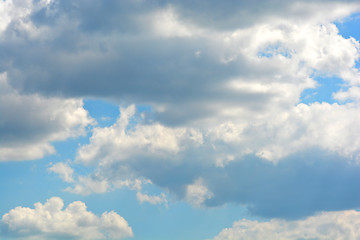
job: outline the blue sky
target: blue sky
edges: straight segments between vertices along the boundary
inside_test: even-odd
[[[0,239],[134,239],[138,240],[185,239],[193,240],[262,239],[359,239],[360,234],[355,225],[360,224],[360,166],[360,98],[359,45],[360,7],[358,1],[212,1],[159,1],[137,0],[111,1],[3,0],[0,4]]]

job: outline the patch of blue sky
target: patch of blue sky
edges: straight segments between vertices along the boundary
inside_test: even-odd
[[[55,147],[56,151],[55,155],[52,157],[55,161],[60,160],[58,161],[63,161],[67,159],[73,159],[76,154],[78,147],[81,145],[87,144],[89,140],[90,131],[89,130],[87,134],[88,135],[75,138],[71,138],[66,140],[67,141],[60,141],[54,142],[51,144]]]
[[[90,116],[95,119],[97,123],[96,127],[108,127],[112,125],[117,121],[121,114],[119,106],[108,101],[96,99],[84,99],[84,108],[88,111]],[[136,112],[134,116],[129,119],[129,124],[126,130],[130,130],[139,123],[144,121],[148,122],[153,120],[153,116],[154,110],[152,106],[144,104],[136,105]]]
[[[96,120],[98,124],[97,126],[100,127],[105,127],[113,125],[116,121],[119,115],[119,106],[103,100],[95,99],[85,99],[83,100],[84,104],[84,109],[85,109],[89,112],[90,116]]]
[[[201,208],[194,208],[187,203],[170,199],[168,209],[162,205],[155,206],[148,203],[140,204],[136,198],[136,192],[125,188],[103,194],[97,194],[86,196],[79,196],[78,200],[84,201],[88,207],[88,210],[93,212],[99,215],[103,212],[112,209],[124,217],[132,228],[135,235],[133,240],[153,240],[164,239],[181,240],[185,239],[190,240],[194,240],[211,238],[216,235],[226,226],[230,227],[234,221],[239,220],[239,216],[250,219],[254,218],[248,214],[243,206],[229,204],[225,206],[221,207],[203,209]],[[148,186],[147,188],[154,190],[148,195],[153,195],[162,192],[154,186]]]
[[[57,196],[61,195],[62,190],[66,185],[56,176],[48,175],[47,169],[53,155],[40,160],[17,162],[5,162],[1,163],[0,172],[0,190],[1,194],[0,215],[2,216],[10,210],[18,206],[29,207],[33,208],[33,204],[40,201],[46,202],[45,201],[53,196]]]
[[[136,107],[138,112],[140,113],[153,112],[153,107],[149,105],[145,105],[141,104],[142,105],[137,105]]]
[[[81,175],[87,175],[94,171],[94,167],[89,166],[85,166],[81,164],[77,164],[75,160],[76,160],[77,150],[78,152],[79,147],[84,145],[89,144],[90,138],[92,133],[90,128],[89,130],[88,128],[87,135],[74,138],[70,138],[65,141],[61,141],[53,142],[52,144],[56,150],[56,154],[45,157],[48,161],[48,166],[59,162],[63,162],[67,163],[74,169],[76,174]],[[60,179],[56,173],[50,173],[56,178]]]
[[[125,130],[128,131],[134,130],[134,128],[136,125],[142,123],[140,124],[152,123],[152,122],[154,119],[154,110],[152,106],[148,105],[136,105],[136,111],[134,115],[129,119],[129,123]]]
[[[359,32],[360,26],[360,13],[356,13],[346,18],[341,21],[335,22],[335,24],[339,30],[339,34],[346,38],[352,37],[358,40],[360,39],[360,30]]]
[[[319,77],[314,77],[314,80],[316,80],[318,84],[318,86],[314,88],[309,88],[304,90],[301,95],[300,100],[300,102],[306,104],[310,104],[316,102],[323,103],[321,102],[326,102],[331,104],[336,103],[340,104],[344,104],[344,102],[339,102],[335,99],[333,97],[333,93],[335,93],[341,90],[346,90],[347,87],[345,86],[343,81],[341,78],[335,77],[323,77],[317,76]]]
[[[267,46],[256,54],[258,55],[256,56],[261,57],[270,58],[275,56],[280,55],[287,58],[291,58],[292,56],[292,52],[291,50],[287,48],[282,46],[281,43],[277,43],[275,44],[271,44]]]

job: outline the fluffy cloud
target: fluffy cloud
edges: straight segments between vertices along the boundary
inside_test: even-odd
[[[251,212],[262,216],[297,217],[323,210],[343,210],[358,206],[357,175],[353,172],[359,159],[359,114],[358,91],[360,76],[356,64],[359,58],[359,42],[352,38],[345,38],[340,35],[334,22],[360,10],[359,1],[242,1],[223,3],[215,1],[113,1],[76,1],[30,1],[22,11],[10,1],[5,7],[17,9],[15,13],[6,15],[0,38],[0,47],[6,48],[0,60],[3,71],[7,71],[9,88],[22,93],[44,96],[60,95],[71,98],[87,96],[110,99],[122,106],[121,115],[113,126],[94,128],[89,143],[79,148],[75,162],[96,168],[89,176],[79,176],[67,190],[81,194],[102,193],[123,185],[140,190],[137,179],[145,179],[174,195],[176,199],[186,200],[196,206],[214,206],[234,202],[246,205]],[[317,78],[337,77],[344,83],[338,93],[333,93],[334,99],[345,103],[321,103],[301,104],[301,94],[305,89],[320,87]],[[151,105],[152,112],[143,116],[136,115],[134,104]],[[328,184],[331,180],[341,194],[332,197]],[[314,198],[323,200],[322,204],[314,205]],[[53,151],[49,145],[42,145],[49,152]],[[56,172],[65,177],[63,169]],[[54,138],[44,138],[47,143]],[[340,201],[345,196],[350,201]]]
[[[114,125],[102,128],[95,128],[90,143],[79,148],[76,163],[95,167],[95,171],[88,176],[80,176],[68,190],[80,194],[100,193],[123,187],[140,190],[141,186],[140,179],[145,179],[167,191],[179,200],[184,200],[196,207],[205,207],[222,205],[232,201],[245,205],[252,213],[263,216],[291,218],[305,216],[321,210],[340,210],[358,207],[360,196],[357,192],[359,151],[358,138],[360,129],[354,127],[359,120],[357,104],[351,103],[343,105],[323,103],[315,103],[310,105],[298,104],[291,112],[287,112],[248,124],[237,125],[230,122],[211,129],[177,128],[166,127],[158,124],[142,122],[141,116],[137,115],[133,106],[121,110],[121,116]],[[312,204],[321,199],[322,204]],[[332,193],[335,188],[338,194]],[[349,201],[341,201],[344,197]]]
[[[90,138],[91,144],[82,146],[79,150],[77,156],[76,161],[87,165],[89,164],[96,163],[96,159],[102,159],[101,165],[111,165],[115,161],[123,161],[135,156],[141,157],[142,155],[147,157],[152,156],[154,159],[159,158],[163,158],[170,155],[174,156],[183,148],[190,144],[197,145],[202,143],[202,134],[194,129],[178,128],[171,128],[158,124],[147,125],[139,124],[130,124],[129,121],[132,120],[136,121],[136,118],[133,118],[135,113],[135,106],[133,105],[125,109],[120,109],[121,116],[114,125],[106,128],[94,128],[92,137]]]
[[[2,116],[0,122],[0,161],[25,160],[41,158],[46,154],[51,154],[56,151],[50,142],[64,140],[71,137],[77,137],[86,133],[85,127],[93,122],[88,113],[83,107],[82,99],[64,99],[53,97],[43,97],[37,94],[22,94],[10,86],[8,80],[6,72],[0,75],[0,115]]]
[[[44,204],[36,203],[34,209],[23,207],[17,207],[11,210],[2,217],[1,224],[1,235],[9,237],[32,239],[61,239],[65,238],[70,239],[106,239],[104,238],[116,239],[132,237],[133,233],[126,220],[113,211],[109,212],[104,212],[99,218],[91,212],[87,211],[86,206],[83,202],[78,201],[71,203],[63,210],[64,205],[63,200],[57,197],[53,197]]]
[[[336,212],[325,212],[302,220],[294,221],[287,221],[275,219],[265,222],[252,221],[244,219],[234,223],[232,228],[223,229],[213,240],[240,240],[267,239],[271,240],[280,239],[288,240],[299,239],[316,239],[320,240],[331,239],[356,239],[360,237],[360,233],[359,229],[360,223],[360,212],[353,210],[348,211]]]

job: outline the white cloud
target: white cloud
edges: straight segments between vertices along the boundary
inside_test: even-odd
[[[358,239],[360,236],[360,232],[359,228],[360,224],[360,212],[353,210],[348,211],[330,212],[326,212],[307,218],[303,220],[289,221],[274,219],[264,222],[253,221],[244,219],[233,223],[233,227],[224,229],[213,240],[244,240],[265,239],[274,240],[281,239],[285,240],[302,239],[316,239],[320,240],[331,239]]]
[[[196,207],[202,207],[205,200],[211,199],[213,197],[213,193],[209,191],[207,187],[204,184],[203,180],[200,178],[199,178],[192,184],[191,184],[186,187],[186,193],[185,198],[187,202]]]
[[[114,125],[106,128],[94,128],[92,137],[90,139],[90,144],[82,146],[78,152],[76,160],[84,164],[99,163],[95,161],[101,158],[101,165],[111,164],[118,161],[124,161],[134,156],[152,156],[156,158],[161,158],[165,156],[174,156],[183,148],[185,144],[201,144],[202,140],[202,134],[194,129],[178,128],[171,128],[158,124],[147,125],[137,124],[129,124],[130,119],[134,119],[135,110],[135,106],[133,105],[125,109],[121,109],[121,116]]]
[[[48,27],[36,27],[30,18],[33,13],[38,11],[42,9],[46,11],[46,15],[49,15],[51,11],[50,8],[54,1],[52,0],[41,0],[36,2],[29,0],[24,0],[20,1],[14,0],[7,0],[1,2],[0,7],[0,42],[2,39],[2,35],[6,30],[10,28],[18,33],[11,36],[14,40],[20,38],[18,37],[26,35],[33,39],[45,39],[44,35],[49,34],[52,30]]]
[[[84,195],[88,195],[92,193],[104,193],[109,191],[110,189],[110,185],[107,179],[102,176],[100,176],[97,174],[92,174],[94,175],[84,176],[78,176],[77,181],[76,179],[74,187],[69,187],[64,190],[70,192],[77,194]]]
[[[164,204],[166,207],[168,203],[168,201],[165,194],[163,193],[162,193],[159,195],[150,195],[144,194],[140,192],[137,192],[136,196],[138,200],[141,204],[145,202],[147,202],[151,204],[156,205]]]
[[[349,101],[347,100],[353,101],[360,102],[360,87],[354,86],[355,87],[351,87],[346,91],[338,91],[340,92],[333,93],[333,97],[338,100],[341,101]]]
[[[28,1],[29,10],[9,16],[13,20],[4,20],[7,30],[2,32],[0,44],[8,49],[3,58],[11,86],[3,96],[18,95],[17,90],[30,94],[31,99],[21,100],[22,105],[37,97],[41,103],[39,109],[42,129],[49,112],[54,112],[64,100],[43,97],[32,92],[48,95],[61,94],[70,98],[67,107],[60,107],[59,115],[76,116],[74,121],[55,121],[56,127],[40,136],[27,147],[23,144],[0,149],[6,158],[19,159],[25,155],[32,159],[54,152],[51,141],[65,139],[73,132],[77,123],[83,127],[85,113],[79,101],[71,97],[92,96],[130,104],[146,104],[152,107],[153,120],[136,116],[134,105],[121,109],[121,116],[113,126],[94,128],[89,143],[79,148],[75,163],[95,166],[94,174],[80,176],[68,190],[79,194],[101,193],[125,186],[138,190],[142,187],[135,179],[147,179],[197,206],[205,205],[207,201],[218,199],[212,185],[206,186],[195,179],[203,179],[207,184],[214,167],[220,175],[248,156],[257,157],[278,164],[289,156],[318,149],[331,153],[344,161],[359,160],[359,105],[355,102],[341,105],[324,103],[299,104],[301,94],[305,89],[318,87],[316,77],[340,77],[351,89],[334,94],[336,100],[358,99],[359,72],[354,66],[359,57],[359,44],[354,38],[342,38],[333,22],[358,11],[360,6],[358,1],[337,2],[331,1],[257,1],[244,1],[224,3],[198,1],[188,6],[188,1],[176,1],[171,5],[154,1],[123,1],[110,12],[95,2],[80,2],[85,7],[77,8],[78,1],[74,0],[70,5],[65,1],[58,1],[55,15],[46,17],[38,13],[46,6],[33,7]],[[21,111],[22,115],[7,120],[12,123],[16,119],[32,119]],[[0,113],[11,117],[11,111],[0,109]],[[73,113],[74,100],[78,105],[78,115]],[[95,12],[103,19],[94,24]],[[64,132],[58,125],[67,122]],[[32,141],[35,135],[31,133],[32,138],[20,138]],[[97,9],[90,13],[85,9]]]
[[[150,184],[152,181],[143,179],[137,178],[137,179],[114,177],[116,178],[109,178],[105,176],[106,172],[100,172],[95,174],[94,173],[87,176],[83,176],[79,175],[76,179],[71,182],[68,181],[66,182],[73,183],[73,187],[68,187],[64,190],[66,191],[82,195],[87,195],[97,193],[103,193],[117,189],[126,188],[132,190],[141,191],[143,184]],[[62,178],[64,181],[66,179]]]
[[[22,1],[21,3],[18,1],[3,1],[0,5],[0,34],[6,29],[9,23],[13,20],[17,18],[22,18],[28,15],[31,11],[32,5],[32,1],[28,0],[29,1]],[[19,7],[20,4],[23,7]]]
[[[45,155],[55,153],[55,149],[50,143],[54,141],[62,141],[72,137],[82,136],[86,133],[85,127],[94,122],[89,116],[87,111],[83,107],[82,99],[64,99],[52,97],[43,97],[37,94],[21,94],[9,85],[6,72],[0,75],[0,112],[1,116],[0,125],[0,132],[1,136],[0,143],[0,161],[23,160],[28,160],[41,158]]]
[[[59,163],[54,164],[50,167],[48,169],[49,172],[53,172],[59,175],[62,180],[69,183],[74,182],[73,175],[74,171],[68,164],[68,163],[59,162]]]
[[[48,239],[71,238],[82,239],[118,239],[134,236],[132,231],[125,219],[113,211],[109,212],[105,212],[99,217],[91,212],[87,211],[86,206],[83,202],[78,201],[71,203],[63,210],[64,204],[62,199],[57,197],[53,197],[44,204],[36,203],[34,209],[23,207],[17,207],[11,210],[2,217],[1,224],[1,235],[5,236],[22,238],[27,239]]]
[[[360,149],[357,144],[359,140],[358,137],[360,132],[360,128],[356,127],[360,117],[357,113],[360,110],[358,105],[351,103],[343,105],[324,103],[314,103],[310,105],[302,104],[297,105],[293,110],[288,112],[278,113],[278,116],[273,116],[265,121],[258,122],[246,130],[247,133],[242,135],[242,139],[241,143],[248,145],[248,149],[265,159],[275,162],[288,155],[296,152],[318,147],[354,160],[358,162],[360,155]]]

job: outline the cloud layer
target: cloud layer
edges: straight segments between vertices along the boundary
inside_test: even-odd
[[[306,216],[322,210],[341,210],[359,207],[360,196],[356,190],[359,186],[358,146],[356,142],[359,131],[354,128],[357,117],[351,120],[356,114],[357,110],[353,105],[323,104],[316,103],[310,106],[302,104],[295,111],[279,122],[268,121],[257,126],[238,126],[228,123],[207,131],[191,128],[172,128],[160,125],[141,123],[141,117],[136,115],[134,106],[121,110],[121,116],[113,126],[94,128],[90,143],[79,148],[75,163],[95,167],[95,171],[87,176],[79,176],[69,191],[82,194],[101,193],[126,186],[139,191],[143,183],[150,182],[169,192],[179,200],[184,200],[197,207],[211,207],[233,202],[247,206],[248,210],[254,214],[269,217],[293,218]]]
[[[150,104],[154,107],[157,119],[169,125],[201,125],[221,122],[225,120],[235,120],[252,121],[248,116],[286,111],[299,101],[302,90],[316,86],[313,76],[332,75],[342,78],[347,84],[359,85],[359,74],[354,65],[359,56],[358,50],[359,44],[353,39],[343,39],[331,21],[343,18],[358,10],[360,6],[357,2],[314,1],[310,2],[264,1],[255,4],[244,1],[222,5],[200,1],[194,6],[191,2],[135,1],[109,2],[105,4],[99,1],[92,3],[78,0],[71,3],[52,1],[27,2],[21,10],[12,0],[2,6],[10,13],[4,16],[4,25],[0,43],[6,50],[2,58],[4,69],[7,73],[12,86],[26,92],[35,92],[47,95],[58,94],[73,97],[91,96],[112,99],[120,103]],[[93,21],[95,14],[101,15],[101,21]],[[194,14],[200,9],[204,14]]]
[[[89,141],[79,147],[73,163],[56,163],[48,168],[49,172],[57,173],[69,186],[64,190],[77,194],[105,193],[123,187],[136,190],[139,203],[168,204],[172,201],[185,201],[195,207],[214,207],[232,203],[246,207],[251,214],[262,217],[287,219],[292,221],[273,220],[265,224],[242,220],[220,234],[218,238],[244,238],[250,234],[270,234],[266,231],[258,233],[257,225],[262,226],[269,231],[278,229],[285,237],[297,236],[307,238],[291,230],[294,224],[311,238],[322,237],[323,233],[303,230],[307,224],[318,221],[318,228],[328,228],[329,221],[334,218],[357,217],[357,211],[324,213],[305,220],[293,221],[324,211],[341,211],[360,207],[359,179],[360,143],[360,73],[358,67],[360,44],[356,39],[342,37],[334,22],[342,20],[360,10],[360,1],[284,1],[213,1],[132,1],[106,1],[8,0],[0,4],[0,116],[0,161],[34,159],[56,152],[51,143],[82,135],[93,121],[83,107],[82,98],[102,99],[120,105],[120,116],[113,125],[102,127],[93,126]],[[83,202],[71,203],[64,211],[62,200],[54,197],[43,205],[39,203],[33,209],[17,207],[2,217],[2,231],[10,236],[50,238],[55,236],[88,238],[121,237],[132,236],[132,232],[126,221],[114,212],[104,213],[100,218],[87,211]],[[144,183],[157,185],[164,192],[159,195],[144,194],[143,187]],[[72,168],[72,164],[79,164],[90,169],[88,175],[81,175]],[[329,87],[327,101],[313,96],[323,87]],[[341,225],[352,236],[357,236],[355,231]],[[330,79],[338,79],[339,85],[331,86]],[[310,89],[314,95],[303,96]],[[61,225],[64,219],[72,226]],[[331,237],[340,233],[334,228]],[[145,105],[149,110],[138,110]],[[242,230],[244,223],[249,229]]]
[[[132,237],[133,233],[125,219],[113,211],[109,212],[104,212],[99,218],[91,212],[87,211],[86,206],[83,202],[78,201],[71,203],[63,210],[64,204],[62,199],[57,197],[53,197],[44,204],[36,203],[34,209],[23,207],[17,207],[11,210],[2,217],[1,224],[1,235],[15,238],[34,239],[118,239]]]

